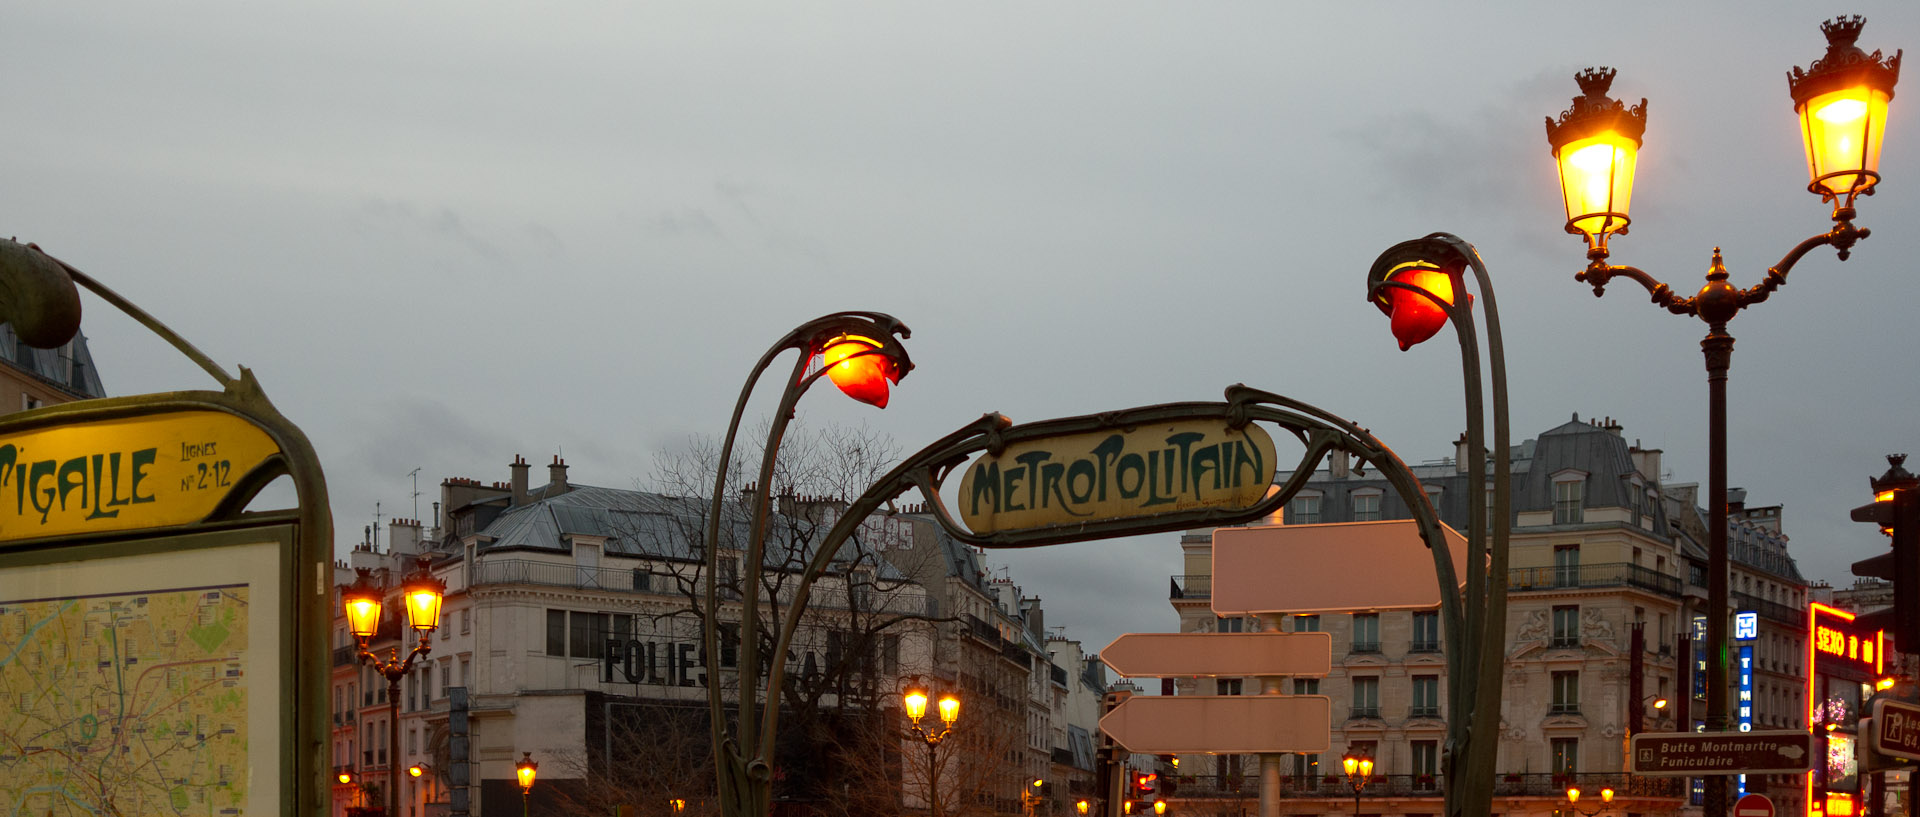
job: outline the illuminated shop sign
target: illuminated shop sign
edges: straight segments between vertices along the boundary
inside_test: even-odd
[[[1868,673],[1876,677],[1880,674],[1884,663],[1884,632],[1877,630],[1869,630],[1856,624],[1854,614],[1815,603],[1810,607],[1809,640],[1813,660],[1831,667],[1837,665]]]

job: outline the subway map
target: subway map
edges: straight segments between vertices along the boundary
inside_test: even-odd
[[[242,667],[248,646],[246,584],[71,597],[0,601],[0,815],[243,815],[248,796],[247,727],[248,683]]]

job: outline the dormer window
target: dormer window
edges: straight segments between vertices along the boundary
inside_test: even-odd
[[[1570,470],[1553,475],[1554,524],[1577,524],[1583,522],[1584,488],[1587,475],[1583,472]]]

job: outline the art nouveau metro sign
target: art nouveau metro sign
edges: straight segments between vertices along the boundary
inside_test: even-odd
[[[1275,447],[1268,433],[1250,423],[1237,428],[1224,419],[1173,420],[1126,428],[1112,428],[1027,440],[976,460],[962,478],[959,495],[960,516],[970,530],[982,533],[1132,517],[1199,508],[1247,509],[1260,501],[1271,483],[1275,465]]]

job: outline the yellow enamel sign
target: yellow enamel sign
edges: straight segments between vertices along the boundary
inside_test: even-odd
[[[998,455],[979,458],[964,474],[958,499],[962,520],[974,533],[990,533],[1144,516],[1211,507],[1250,508],[1263,498],[1272,480],[1275,464],[1275,446],[1265,431],[1251,424],[1235,430],[1224,420],[1187,420],[1077,433],[1011,443]]]
[[[193,410],[54,427],[0,436],[0,541],[162,527],[201,521],[207,517],[239,480],[279,450],[266,433],[245,419],[223,412]]]

